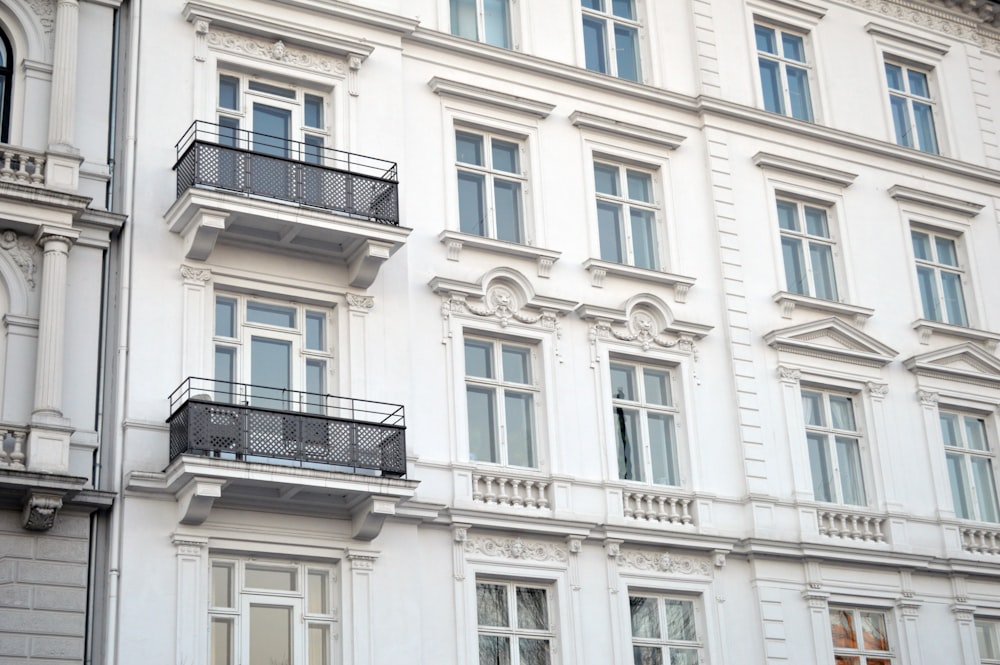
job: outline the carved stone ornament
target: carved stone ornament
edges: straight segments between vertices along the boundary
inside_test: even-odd
[[[509,287],[502,285],[494,285],[488,289],[486,295],[480,303],[471,303],[461,297],[451,296],[446,302],[444,306],[446,316],[450,313],[460,313],[467,312],[483,318],[497,318],[502,327],[507,327],[513,321],[529,325],[537,325],[550,330],[558,329],[558,322],[554,312],[543,310],[538,315],[525,313],[522,309],[524,305]]]
[[[39,22],[48,37],[51,45],[52,34],[54,30],[55,22],[56,4],[55,0],[29,0],[28,3],[32,10],[39,18]]]
[[[346,72],[346,64],[342,60],[284,44],[281,40],[274,42],[221,30],[210,30],[207,36],[207,41],[211,48],[270,61],[274,61],[308,70],[329,74],[344,76]]]
[[[642,310],[634,311],[625,324],[617,325],[607,321],[599,321],[593,324],[590,332],[591,340],[613,338],[622,341],[634,343],[640,346],[643,351],[647,351],[653,346],[664,348],[674,348],[691,353],[696,352],[694,341],[691,337],[682,335],[674,338],[669,337],[659,330],[654,318],[649,313]]]
[[[962,3],[957,3],[952,0],[939,0],[941,4],[958,5],[973,13],[973,17],[960,17],[932,6],[934,2],[916,2],[912,0],[847,0],[853,5],[899,20],[958,38],[974,42],[986,50],[996,53],[1000,51],[1000,42],[995,35],[976,27],[977,20],[989,25],[997,25],[998,15],[986,0],[968,0]]]
[[[35,275],[37,271],[39,249],[32,237],[17,234],[14,230],[5,230],[0,235],[0,248],[8,253],[15,264],[19,267],[31,289],[35,289]]]
[[[866,386],[871,396],[875,398],[883,398],[887,396],[889,389],[888,384],[876,382],[867,382]]]
[[[207,269],[194,268],[183,264],[180,269],[183,279],[205,283],[211,279],[211,271]]]
[[[668,552],[661,553],[635,550],[623,550],[617,559],[618,564],[623,567],[642,571],[655,572],[678,575],[712,577],[712,565],[708,559],[674,555]]]
[[[801,370],[797,368],[793,368],[785,366],[779,366],[778,369],[779,379],[784,382],[795,383],[799,383],[801,380]]]
[[[347,553],[347,558],[350,562],[352,570],[361,571],[370,571],[374,569],[375,562],[379,555],[375,552],[363,552],[349,549]]]
[[[176,556],[200,557],[207,543],[201,540],[187,539],[183,537],[174,536],[172,541],[175,548]]]
[[[23,527],[28,530],[37,531],[47,531],[53,527],[58,510],[62,507],[62,500],[60,496],[44,495],[32,495],[25,503],[23,511]]]
[[[568,558],[567,549],[551,544],[528,541],[524,541],[520,538],[509,539],[499,538],[479,537],[481,538],[469,538],[464,545],[466,554],[528,561],[565,563]]]
[[[939,400],[939,394],[936,392],[920,390],[918,393],[918,398],[921,404],[927,406],[936,406]]]
[[[373,296],[352,294],[348,293],[346,297],[348,304],[352,307],[367,309],[372,309],[374,306],[374,300]]]

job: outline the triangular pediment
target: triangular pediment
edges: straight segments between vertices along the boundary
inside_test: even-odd
[[[809,356],[825,358],[847,363],[876,367],[881,367],[892,361],[898,354],[895,350],[869,335],[836,317],[829,317],[824,319],[773,331],[764,336],[765,341],[775,350]]]
[[[1000,388],[1000,359],[972,342],[966,342],[961,344],[913,356],[904,362],[906,368],[918,375],[935,376],[963,382]]]

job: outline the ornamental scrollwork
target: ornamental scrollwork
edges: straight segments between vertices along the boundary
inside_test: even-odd
[[[513,321],[528,325],[538,325],[549,330],[557,330],[559,326],[556,316],[553,312],[543,310],[536,315],[524,313],[523,309],[524,305],[511,289],[502,285],[497,285],[489,288],[485,296],[480,303],[471,303],[463,298],[453,296],[447,299],[443,305],[442,312],[445,317],[452,313],[467,312],[483,318],[497,318],[502,328],[506,327]]]
[[[31,289],[35,289],[35,275],[37,271],[39,249],[32,237],[19,235],[14,230],[4,230],[0,236],[0,248],[7,252],[24,275],[25,280]]]
[[[946,34],[952,37],[974,42],[983,48],[994,53],[1000,52],[1000,41],[994,36],[981,29],[977,29],[973,18],[958,17],[936,8],[898,0],[848,0],[851,4],[902,21]],[[998,18],[988,3],[974,0],[966,4],[969,10],[978,14],[978,19],[987,25],[994,26]]]
[[[623,567],[643,571],[680,575],[712,577],[712,565],[708,559],[674,555],[668,552],[661,553],[633,550],[624,550],[617,558],[617,563]]]
[[[591,327],[589,335],[592,343],[598,339],[607,339],[611,338],[639,345],[644,352],[655,346],[662,348],[674,348],[692,354],[696,353],[696,345],[691,337],[682,335],[674,338],[668,336],[659,331],[652,316],[644,311],[634,312],[625,324],[616,326],[606,321],[595,322]]]
[[[295,47],[286,45],[283,41],[270,42],[227,31],[210,30],[207,36],[207,43],[214,48],[267,60],[280,62],[289,65],[328,74],[344,75],[346,71],[346,64],[341,60],[311,52]]]
[[[485,538],[469,538],[464,545],[465,552],[468,554],[510,559],[541,562],[551,561],[564,564],[568,558],[566,549],[552,544],[528,541],[520,539]]]
[[[374,306],[374,300],[373,296],[352,294],[348,293],[346,297],[347,301],[350,306],[365,309],[372,309]]]
[[[182,276],[185,280],[200,282],[208,282],[211,278],[211,271],[207,269],[198,268],[182,265],[180,269]]]

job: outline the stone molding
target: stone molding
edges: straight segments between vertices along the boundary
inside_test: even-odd
[[[553,544],[534,541],[527,541],[519,538],[469,537],[464,544],[464,549],[467,555],[480,556],[537,562],[545,562],[566,563],[568,559],[567,549]]]
[[[670,552],[658,552],[623,549],[617,557],[617,562],[621,567],[646,572],[651,572],[674,575],[705,577],[713,577],[713,563],[709,558],[677,555]]]

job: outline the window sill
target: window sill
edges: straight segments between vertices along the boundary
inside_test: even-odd
[[[603,288],[606,276],[611,275],[662,286],[669,286],[673,288],[674,300],[678,303],[686,302],[687,293],[697,280],[693,277],[642,268],[633,266],[591,258],[583,263],[584,268],[591,274],[592,284],[595,288]]]
[[[521,244],[508,242],[454,231],[446,230],[439,234],[439,239],[447,248],[447,259],[453,261],[459,261],[463,247],[468,247],[501,255],[532,260],[536,262],[539,277],[549,277],[552,265],[560,258],[562,252]]]
[[[924,345],[929,344],[931,337],[935,334],[958,338],[968,341],[984,343],[990,352],[995,352],[1000,342],[1000,334],[983,330],[924,319],[918,319],[911,325],[918,334],[920,343]]]
[[[874,314],[874,310],[870,308],[822,299],[780,290],[771,299],[781,307],[781,317],[789,320],[796,308],[802,308],[850,318],[854,326],[858,328],[863,328],[868,319]]]

